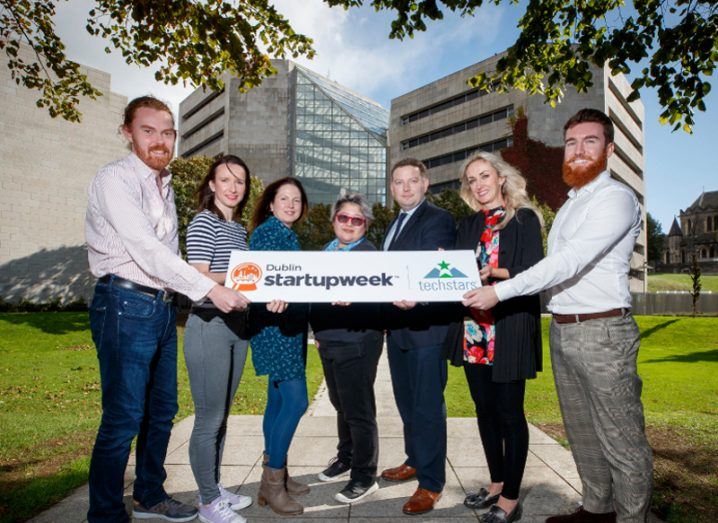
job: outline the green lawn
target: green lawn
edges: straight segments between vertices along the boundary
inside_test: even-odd
[[[0,314],[0,522],[21,521],[62,498],[69,490],[86,482],[91,446],[101,417],[98,362],[89,331],[87,313],[33,313],[29,314]],[[266,377],[256,377],[249,357],[232,412],[240,414],[261,414],[266,400]],[[179,419],[191,414],[193,408],[181,347],[182,328],[180,331],[179,370],[178,376],[179,398]],[[310,398],[314,395],[322,379],[321,365],[315,350],[310,350],[307,373]]]
[[[86,481],[89,453],[100,415],[97,361],[90,337],[86,313],[36,313],[32,314],[0,314],[0,522],[23,520],[61,498],[70,490]],[[644,382],[644,400],[649,438],[654,449],[656,488],[654,504],[669,522],[710,522],[718,511],[718,348],[718,318],[638,317],[643,345],[639,354],[639,370]],[[562,427],[550,367],[547,337],[548,320],[544,320],[544,373],[528,384],[526,410],[530,421],[562,440]],[[265,399],[265,379],[256,377],[249,361],[232,412],[261,414]],[[451,368],[446,396],[450,416],[474,416],[474,410],[461,369]],[[180,418],[188,415],[192,409],[186,373],[180,350],[179,378]],[[321,366],[314,350],[310,350],[308,373],[310,395],[314,394],[321,380]]]
[[[656,483],[654,505],[669,522],[713,522],[718,511],[718,318],[643,316],[637,318],[642,337],[639,355],[639,372],[644,382],[643,397],[649,439],[654,450]],[[544,370],[537,379],[527,382],[526,411],[529,420],[566,443],[551,370],[548,346],[548,318],[543,318]],[[462,368],[451,368],[446,396],[449,416],[475,416]]]
[[[690,292],[692,289],[692,283],[689,274],[679,274],[667,273],[665,274],[649,274],[648,279],[648,292],[669,291],[685,291]],[[702,291],[718,292],[718,275],[702,275],[701,278]]]

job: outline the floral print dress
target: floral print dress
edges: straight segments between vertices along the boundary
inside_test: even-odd
[[[464,319],[464,361],[471,364],[479,364],[492,365],[494,358],[495,324],[494,318],[491,310],[483,311],[469,308],[470,315]],[[484,229],[476,249],[477,260],[479,267],[490,266],[498,269],[499,240],[500,231],[493,229],[503,217],[506,211],[502,206],[494,209],[478,211],[484,213]]]

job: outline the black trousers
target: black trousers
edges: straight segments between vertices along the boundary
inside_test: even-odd
[[[527,457],[529,440],[527,423],[524,412],[525,379],[506,383],[497,383],[492,381],[492,367],[487,365],[464,363],[464,369],[472,398],[475,404],[479,430],[492,482],[496,483],[503,482],[502,496],[513,501],[518,498]]]
[[[342,462],[351,465],[351,478],[363,482],[371,482],[376,478],[378,455],[378,431],[376,419],[376,407],[374,387],[378,363],[383,344],[383,334],[377,333],[366,334],[354,343],[344,343],[321,341],[319,350],[330,400],[337,412],[337,427],[339,440],[337,457]]]

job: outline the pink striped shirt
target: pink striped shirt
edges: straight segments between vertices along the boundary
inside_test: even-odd
[[[127,156],[101,168],[91,182],[88,192],[88,205],[85,222],[85,230],[90,269],[93,275],[99,278],[107,274],[113,274],[142,285],[158,289],[169,289],[186,295],[195,302],[208,294],[215,283],[182,260],[179,256],[177,218],[170,173],[161,177],[161,194],[158,188],[154,172],[132,152]]]

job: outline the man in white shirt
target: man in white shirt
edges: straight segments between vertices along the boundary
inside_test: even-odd
[[[162,488],[166,477],[164,462],[173,419],[177,411],[177,336],[175,324],[176,311],[171,299],[177,291],[196,301],[206,296],[223,312],[245,308],[248,302],[244,296],[219,285],[184,262],[179,256],[176,212],[170,174],[166,169],[173,155],[176,134],[172,114],[166,104],[150,96],[134,99],[125,109],[122,132],[133,150],[129,155],[100,169],[90,184],[85,227],[90,269],[98,279],[90,309],[90,325],[98,356],[101,377],[103,413],[90,464],[89,489],[90,493],[89,522],[129,522],[123,501],[125,471],[132,441],[137,435],[133,516],[140,519],[161,518],[170,521],[189,521],[196,517],[197,510],[170,497]]]
[[[553,316],[550,334],[552,367],[566,432],[583,485],[583,505],[573,514],[548,517],[547,523],[614,522],[639,522],[647,519],[652,486],[652,453],[645,436],[643,409],[640,398],[642,383],[635,369],[640,334],[630,311],[631,299],[628,280],[631,256],[641,225],[640,207],[634,193],[625,185],[612,179],[607,170],[607,160],[614,150],[612,122],[603,112],[585,108],[571,118],[564,127],[565,144],[563,178],[571,188],[568,201],[559,210],[549,235],[547,257],[512,279],[465,294],[464,305],[483,309],[492,308],[497,302],[546,290],[549,298],[547,307]]]

